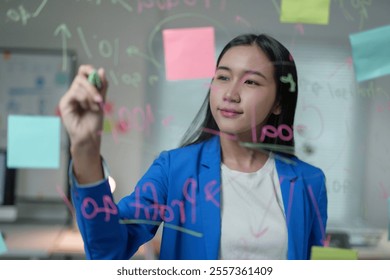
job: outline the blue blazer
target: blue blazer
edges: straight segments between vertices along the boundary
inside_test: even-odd
[[[190,259],[213,260],[218,259],[221,232],[220,197],[221,174],[220,167],[221,161],[220,138],[216,136],[201,143],[161,153],[135,187],[134,192],[120,200],[118,204],[114,204],[107,179],[92,187],[78,187],[76,180],[72,175],[72,199],[75,207],[78,225],[84,241],[87,259],[129,259],[138,249],[143,244],[154,236],[161,222],[163,226],[163,231],[160,252],[160,259]],[[288,162],[276,156],[276,167],[280,182],[288,233],[288,259],[309,259],[312,245],[320,246],[324,244],[327,216],[327,199],[324,174],[321,170],[294,157]]]

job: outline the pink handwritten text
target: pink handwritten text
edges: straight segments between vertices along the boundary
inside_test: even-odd
[[[166,10],[171,10],[176,7],[183,4],[188,7],[193,7],[195,6],[203,3],[203,5],[205,9],[209,9],[210,8],[212,3],[211,0],[138,0],[137,10],[138,14],[141,14],[144,10],[151,9],[155,8],[163,11]],[[225,10],[226,0],[220,0],[219,6],[221,10]],[[213,1],[214,3],[217,1]]]

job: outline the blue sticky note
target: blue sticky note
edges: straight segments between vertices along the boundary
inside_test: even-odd
[[[388,199],[388,239],[390,242],[390,196]]]
[[[0,231],[0,255],[8,251],[8,250],[2,235]]]
[[[390,74],[390,56],[389,52],[390,40],[390,25],[350,35],[350,40],[355,71],[357,81],[361,82],[367,80]]]
[[[59,168],[60,156],[60,121],[59,117],[43,116],[32,116],[10,115],[8,118],[8,132],[7,155],[7,166],[10,168],[48,168],[52,169]]]

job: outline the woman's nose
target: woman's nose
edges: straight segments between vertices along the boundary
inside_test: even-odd
[[[238,82],[234,83],[233,83],[227,88],[226,89],[223,99],[224,101],[238,103],[241,101],[240,94],[240,87]]]

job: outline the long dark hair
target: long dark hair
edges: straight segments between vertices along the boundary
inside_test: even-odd
[[[271,114],[267,120],[266,125],[270,125],[277,128],[282,124],[289,126],[293,131],[293,126],[297,101],[298,89],[298,84],[297,73],[295,63],[290,53],[279,41],[268,35],[262,34],[258,35],[252,34],[243,34],[232,39],[224,48],[220,54],[217,61],[217,68],[224,54],[231,48],[236,46],[249,45],[255,44],[263,51],[274,66],[274,78],[277,86],[276,93],[276,104],[281,105],[281,112],[279,115]],[[181,147],[207,140],[213,136],[209,131],[219,131],[218,126],[211,112],[209,100],[210,93],[210,89],[200,109],[184,136],[180,144]],[[283,140],[278,137],[271,138],[267,136],[262,143],[288,146],[294,148],[294,139],[293,135],[288,141]],[[295,88],[287,82],[282,81],[290,76],[295,84]],[[211,130],[205,131],[206,128]]]

